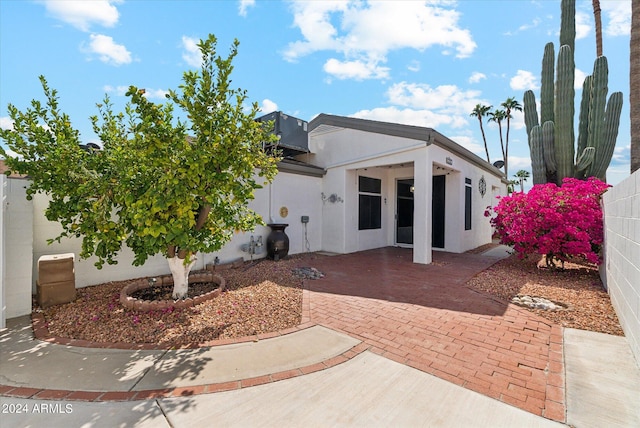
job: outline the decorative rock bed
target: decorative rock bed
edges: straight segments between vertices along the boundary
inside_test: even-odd
[[[173,285],[173,279],[171,275],[165,275],[153,278],[144,278],[129,284],[121,290],[120,297],[120,302],[124,308],[141,312],[158,311],[172,307],[178,309],[182,309],[195,306],[219,296],[225,288],[225,279],[222,277],[211,272],[200,272],[189,276],[189,283],[205,282],[218,284],[218,288],[214,290],[193,298],[189,298],[176,300],[141,300],[131,296],[137,291],[153,287],[168,285]]]
[[[314,280],[323,278],[324,274],[315,268],[311,267],[301,267],[292,269],[292,273],[297,277],[303,279],[310,279]]]
[[[533,309],[539,309],[549,311],[553,311],[564,310],[568,309],[568,306],[562,303],[556,302],[551,301],[545,298],[534,296],[522,295],[518,295],[512,298],[511,303],[521,306],[526,307]]]

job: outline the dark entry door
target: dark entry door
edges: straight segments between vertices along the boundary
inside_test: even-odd
[[[432,203],[432,247],[439,248],[444,248],[445,244],[445,191],[446,175],[433,176]]]
[[[413,244],[413,224],[414,202],[413,190],[414,180],[412,179],[406,179],[404,180],[397,180],[397,187],[396,191],[397,199],[396,204],[397,208],[396,219],[396,244]]]

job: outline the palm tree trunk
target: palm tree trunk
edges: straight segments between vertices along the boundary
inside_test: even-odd
[[[632,0],[632,15],[630,45],[630,101],[631,143],[631,164],[630,171],[633,173],[640,169],[640,1]]]
[[[483,127],[482,121],[479,117],[480,125],[480,127],[483,139],[485,151],[486,152],[487,160],[488,163],[491,163],[490,160],[489,154],[488,147],[485,134]]]
[[[592,0],[593,11],[594,15],[595,27],[596,43],[597,57],[603,56],[602,35],[601,10],[600,5],[600,0]]]
[[[503,155],[504,167],[505,177],[508,177],[508,164],[506,156],[505,147],[503,140],[503,136],[501,123],[502,122],[498,121],[499,132],[500,140],[502,155]]]
[[[505,174],[508,178],[507,172],[508,174],[508,160],[507,162],[508,156],[509,139],[510,125],[510,112],[511,111],[507,110],[507,118],[506,116],[507,121],[506,140],[504,149],[505,169]]]

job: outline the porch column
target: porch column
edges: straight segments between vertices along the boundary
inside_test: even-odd
[[[432,234],[431,230],[432,226],[431,217],[432,195],[432,163],[428,156],[428,148],[426,148],[415,158],[414,169],[414,214],[413,237],[413,263],[430,264],[432,261],[432,251],[431,246]]]

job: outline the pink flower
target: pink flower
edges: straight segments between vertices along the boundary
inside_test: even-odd
[[[489,208],[487,212],[493,211],[495,215],[490,221],[495,228],[501,243],[512,246],[520,258],[528,254],[537,253],[565,260],[570,256],[577,256],[594,263],[601,263],[600,249],[603,242],[603,217],[599,199],[609,186],[593,177],[585,181],[566,178],[560,188],[552,183],[536,185],[526,194],[518,192],[507,197],[503,197],[495,208]]]

